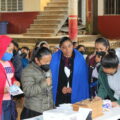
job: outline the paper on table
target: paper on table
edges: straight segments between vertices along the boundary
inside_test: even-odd
[[[70,104],[61,104],[59,108],[58,106],[57,109],[50,110],[43,112],[43,116],[44,120],[86,120],[86,119],[91,111],[93,110],[89,109],[86,109],[82,108],[78,111],[80,112],[73,111],[72,105]]]
[[[92,110],[93,109],[83,108],[79,108],[79,116],[77,117],[80,117],[76,119],[78,120],[86,120],[89,114]]]
[[[43,117],[41,115],[39,116],[27,119],[21,119],[24,120],[43,120]]]
[[[14,96],[18,95],[23,94],[23,92],[18,86],[14,85],[10,86],[10,88],[8,90],[11,95]]]

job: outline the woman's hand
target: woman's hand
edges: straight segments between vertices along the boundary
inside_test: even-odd
[[[94,96],[96,97],[94,99],[98,100],[102,100],[102,98],[98,96]]]
[[[95,61],[96,63],[100,63],[102,58],[102,56],[100,56],[96,55],[95,57]]]
[[[67,88],[67,93],[72,93],[72,89],[71,88]]]
[[[20,87],[20,82],[16,81],[15,80],[14,85],[15,85],[19,87]]]
[[[62,92],[63,94],[67,94],[67,87],[63,87]]]
[[[46,81],[48,86],[52,85],[51,84],[51,78],[47,78]]]
[[[120,105],[116,102],[112,102],[112,107],[120,107]]]
[[[72,89],[71,88],[63,87],[62,92],[63,94],[72,93]]]

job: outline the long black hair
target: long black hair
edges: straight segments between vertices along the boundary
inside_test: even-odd
[[[51,55],[52,53],[48,48],[44,47],[40,48],[39,48],[35,50],[35,53],[33,57],[32,55],[32,61],[36,62],[35,61],[35,58],[41,59],[43,56],[47,55]]]
[[[110,49],[110,44],[108,40],[106,38],[102,37],[97,39],[96,38],[95,44],[100,43],[102,43],[105,47]]]
[[[72,43],[71,39],[68,37],[62,37],[59,44],[60,48],[62,46],[64,42],[68,41]]]
[[[76,49],[78,50],[82,47],[86,50],[85,46],[83,45],[78,45]]]
[[[109,54],[107,54],[102,58],[101,63],[102,67],[107,68],[117,68],[119,64],[119,60],[116,54],[115,55],[115,51],[112,50],[107,53]]]

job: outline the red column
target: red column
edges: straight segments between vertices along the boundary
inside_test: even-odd
[[[92,15],[92,5],[90,4],[92,4],[91,1],[92,0],[87,0],[87,23],[90,24],[91,23]]]
[[[93,34],[93,12],[92,14],[93,9],[92,11],[93,7],[92,4],[93,0],[87,0],[87,17],[86,15],[87,19],[87,26],[88,32],[89,34]]]
[[[69,9],[69,36],[72,41],[77,41],[78,29],[78,0],[68,0],[69,2],[69,7],[68,5]]]

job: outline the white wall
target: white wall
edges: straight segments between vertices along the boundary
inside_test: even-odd
[[[78,0],[67,0],[69,1],[68,8],[69,6],[68,14],[71,15],[78,15]]]
[[[98,16],[103,16],[104,14],[104,0],[98,0]]]
[[[50,2],[50,0],[49,0],[23,0],[23,11],[44,11],[44,7],[48,5],[46,4]]]
[[[40,0],[23,0],[23,11],[26,11],[24,12],[29,11],[40,11]]]
[[[40,8],[41,9],[39,10],[44,11],[44,9],[51,0],[40,0],[40,5],[41,3]]]
[[[85,25],[86,25],[86,5],[87,7],[86,3],[87,4],[86,1],[87,0],[82,0],[82,24]]]

